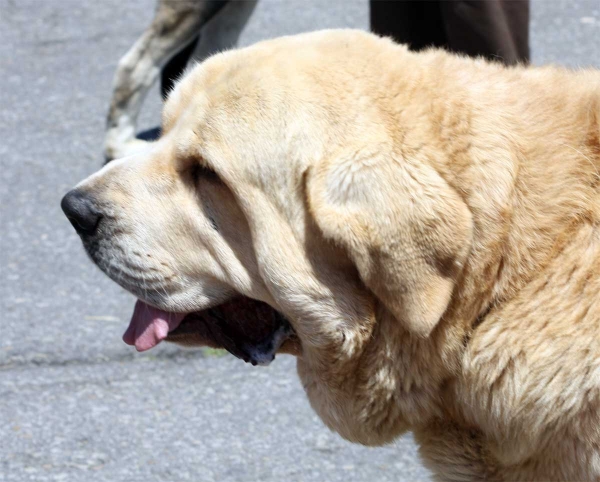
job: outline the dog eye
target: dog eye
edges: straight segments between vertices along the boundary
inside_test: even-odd
[[[215,171],[204,165],[202,165],[196,162],[193,166],[191,170],[191,174],[194,180],[202,179],[207,180],[211,182],[220,182],[219,178]]]

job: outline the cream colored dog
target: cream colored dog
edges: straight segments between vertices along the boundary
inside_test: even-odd
[[[202,311],[240,295],[266,303],[288,319],[299,341],[288,349],[298,355],[298,371],[311,404],[326,425],[350,441],[371,445],[386,444],[408,430],[414,431],[425,463],[443,480],[600,480],[600,72],[591,70],[576,72],[555,68],[509,68],[434,50],[419,54],[364,32],[342,30],[313,33],[267,41],[246,49],[218,54],[192,70],[176,87],[164,107],[163,137],[143,153],[113,162],[70,192],[62,203],[93,259],[109,276],[143,300],[125,339],[142,350],[175,332],[185,313]]]

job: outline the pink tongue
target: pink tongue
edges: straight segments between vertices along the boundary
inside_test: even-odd
[[[185,314],[179,313],[172,313],[161,310],[148,305],[140,300],[137,300],[129,326],[123,336],[123,341],[129,345],[135,345],[136,349],[141,352],[149,349],[155,346],[167,337],[168,332],[176,328],[185,316]]]

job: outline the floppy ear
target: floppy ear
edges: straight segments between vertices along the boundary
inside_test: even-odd
[[[355,264],[364,283],[385,306],[408,330],[420,336],[429,336],[448,306],[457,277],[460,273],[470,248],[472,231],[471,213],[460,197],[433,168],[425,163],[403,159],[399,160],[372,152],[361,152],[338,157],[330,162],[325,162],[307,174],[307,191],[309,208],[323,234],[346,249]]]

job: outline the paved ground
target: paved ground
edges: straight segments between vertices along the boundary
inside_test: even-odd
[[[251,368],[228,356],[182,351],[166,345],[140,356],[120,341],[134,301],[92,266],[59,208],[60,197],[69,187],[101,166],[102,133],[115,64],[151,18],[154,0],[83,2],[76,0],[0,0],[0,203],[1,335],[0,340],[0,481],[254,481],[379,481],[428,479],[409,436],[379,450],[350,445],[326,430],[312,413],[295,376],[293,360],[282,356],[271,368]],[[532,42],[535,63],[554,62],[572,66],[600,65],[600,4],[595,0],[538,0],[533,3]],[[367,3],[363,0],[291,0],[260,2],[241,40],[245,44],[276,35],[333,26],[367,27]],[[155,89],[142,115],[142,128],[156,125],[160,103]]]

